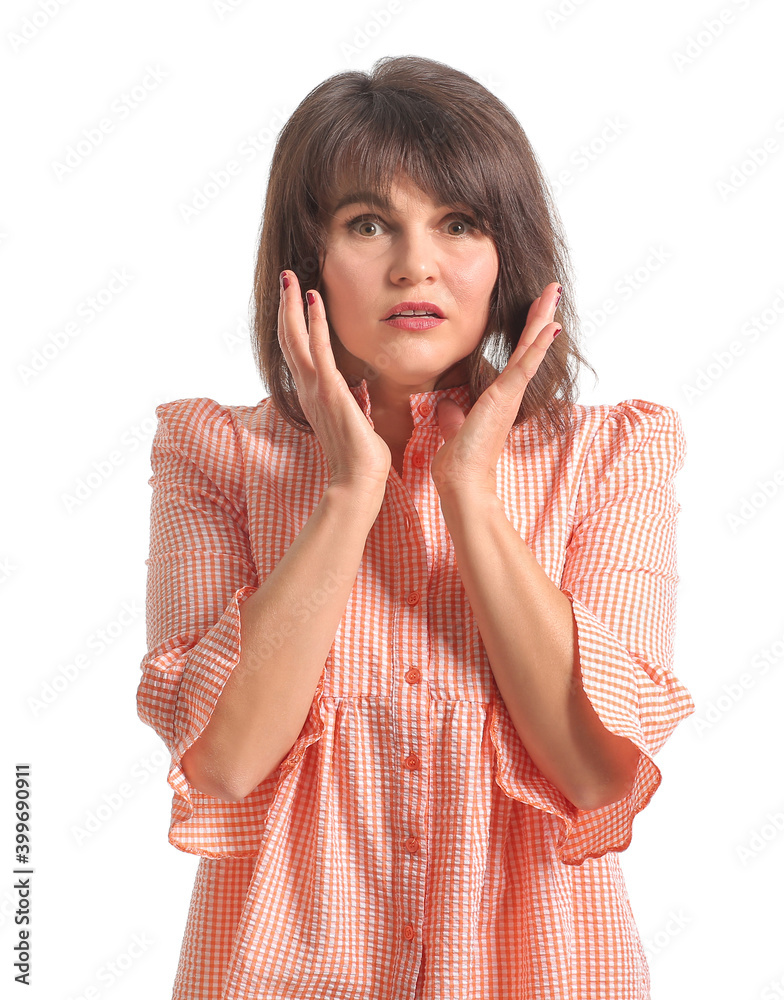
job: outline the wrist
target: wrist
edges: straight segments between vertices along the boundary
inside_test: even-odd
[[[327,503],[333,504],[343,510],[347,517],[368,517],[373,523],[382,505],[385,494],[386,485],[367,479],[357,479],[355,480],[342,480],[330,482],[325,491],[324,497]]]
[[[467,488],[459,489],[451,488],[439,493],[440,505],[445,520],[458,518],[468,519],[486,516],[488,513],[503,509],[503,505],[497,493],[487,488]]]

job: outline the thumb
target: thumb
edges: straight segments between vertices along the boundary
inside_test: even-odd
[[[437,414],[440,430],[445,442],[449,441],[457,432],[465,421],[465,416],[459,404],[448,398],[444,398],[437,403]]]

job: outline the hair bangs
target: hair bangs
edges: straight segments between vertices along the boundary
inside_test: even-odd
[[[389,199],[392,185],[403,175],[437,204],[464,205],[471,209],[480,228],[489,233],[496,232],[493,216],[494,194],[498,188],[485,164],[492,161],[475,132],[467,130],[461,121],[450,121],[434,106],[426,107],[405,93],[369,94],[373,102],[350,106],[336,128],[332,128],[312,149],[312,159],[309,169],[311,196],[321,217],[332,213],[342,197],[351,192],[361,192],[365,201]]]

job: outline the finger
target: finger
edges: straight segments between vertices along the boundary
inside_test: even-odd
[[[556,308],[560,300],[562,289],[561,285],[557,282],[550,282],[544,289],[541,295],[535,300],[536,306],[536,312],[541,315],[552,319]]]
[[[284,271],[280,273],[279,282],[279,300],[277,318],[277,331],[279,343],[289,369],[294,373],[294,368],[285,328],[284,317],[284,276],[287,277],[288,272]]]
[[[526,324],[510,361],[515,364],[522,353],[534,342],[541,331],[547,324],[552,322],[560,297],[560,286],[558,282],[554,282],[545,287],[542,295],[533,300],[527,314]]]
[[[329,399],[338,406],[341,401],[349,403],[352,421],[362,414],[361,405],[350,391],[345,378],[338,368],[332,345],[324,300],[316,290],[312,289],[306,293],[308,320],[309,351],[316,383],[326,390]]]
[[[453,400],[445,397],[438,402],[436,409],[437,417],[440,431],[445,442],[449,441],[457,432],[465,421],[465,416],[461,407]]]
[[[539,332],[532,343],[528,345],[522,355],[512,363],[512,358],[506,369],[522,374],[527,382],[533,378],[540,364],[555,338],[561,331],[561,325],[555,321],[545,325]]]
[[[279,311],[279,338],[286,360],[296,383],[299,387],[312,369],[307,346],[308,336],[304,318],[299,282],[291,270],[283,272],[289,280],[289,287],[284,289],[281,281],[281,297]]]
[[[544,322],[551,321],[554,317],[555,311],[560,300],[562,288],[558,282],[552,282],[546,286],[541,295],[533,301],[529,310],[528,318],[534,321],[540,319]]]
[[[309,290],[306,295],[308,313],[309,351],[317,377],[333,379],[337,371],[337,367],[330,339],[329,330],[324,303],[319,293],[314,290]]]
[[[502,408],[511,407],[516,411],[529,382],[533,378],[553,339],[556,332],[561,330],[559,324],[553,323],[545,326],[530,345],[522,353],[513,355],[498,377],[486,391],[493,396]]]

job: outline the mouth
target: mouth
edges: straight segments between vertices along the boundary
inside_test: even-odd
[[[427,318],[443,320],[445,316],[443,312],[438,306],[431,302],[422,302],[406,301],[397,303],[382,318],[383,321],[396,319]]]

